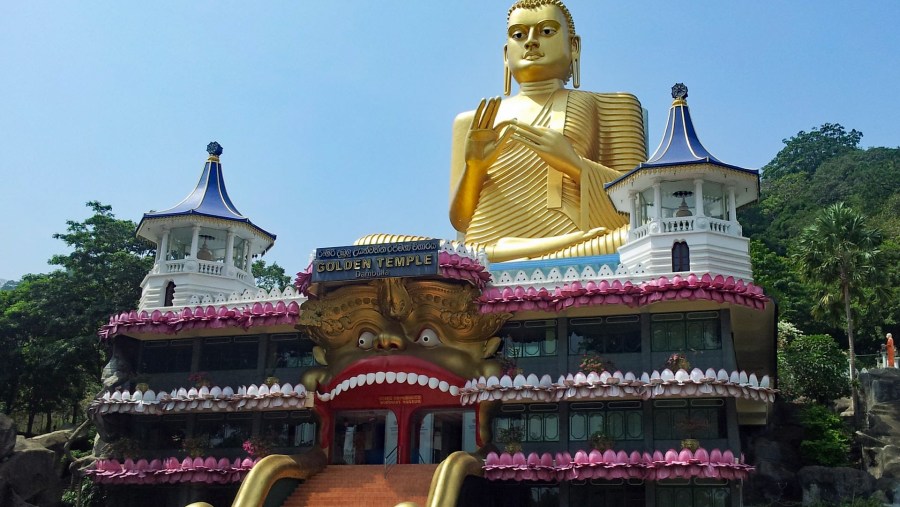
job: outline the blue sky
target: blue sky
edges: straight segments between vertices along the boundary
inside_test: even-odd
[[[52,234],[64,231],[66,220],[87,218],[86,200],[110,203],[118,217],[138,221],[145,211],[173,206],[193,188],[205,162],[205,144],[215,139],[224,146],[223,162],[229,193],[241,212],[279,238],[267,257],[293,273],[305,267],[313,248],[348,244],[366,233],[385,232],[454,237],[447,215],[450,126],[456,113],[473,108],[481,97],[502,94],[502,59],[507,1],[386,1],[378,2],[51,2],[8,1],[0,4],[0,202],[0,278],[15,279],[28,272],[47,272],[47,258],[66,249]],[[780,149],[782,139],[830,121],[864,132],[863,146],[900,146],[900,64],[900,2],[693,2],[569,0],[582,43],[582,90],[636,93],[650,114],[650,146],[654,149],[663,130],[673,82],[687,83],[694,122],[705,145],[725,163],[760,168]]]

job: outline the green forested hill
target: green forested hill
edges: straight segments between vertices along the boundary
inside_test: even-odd
[[[803,280],[793,259],[800,234],[825,207],[840,201],[866,216],[870,224],[883,232],[884,242],[882,248],[886,261],[883,269],[880,296],[873,286],[865,288],[853,307],[859,331],[857,341],[859,353],[875,353],[883,341],[885,332],[898,332],[896,323],[900,316],[900,292],[896,288],[900,273],[900,240],[900,148],[858,148],[863,134],[854,130],[848,132],[840,125],[827,124],[784,140],[785,146],[763,169],[760,201],[739,211],[738,217],[752,241],[751,254],[754,266],[754,277],[779,304],[781,320],[789,321],[807,333],[829,333],[840,340],[845,338],[844,320],[839,311],[826,311],[821,315],[813,316],[816,301],[812,284]]]

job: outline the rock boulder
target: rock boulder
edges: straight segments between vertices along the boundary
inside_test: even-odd
[[[16,442],[17,429],[13,420],[4,414],[0,414],[0,461],[2,461],[11,454],[15,446]]]
[[[858,498],[869,498],[876,490],[876,479],[867,472],[853,468],[843,467],[830,467],[811,466],[800,469],[798,474],[802,491],[802,501],[803,505],[826,503],[838,505],[849,499]]]

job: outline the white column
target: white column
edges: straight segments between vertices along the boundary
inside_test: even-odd
[[[252,274],[252,256],[254,240],[255,239],[251,238],[245,241],[246,253],[245,260],[246,258],[246,263],[245,270],[248,274]]]
[[[225,261],[225,265],[229,267],[233,266],[233,259],[234,237],[234,233],[232,230],[228,230],[226,238],[226,246]]]
[[[662,214],[661,210],[662,206],[661,193],[661,186],[659,181],[654,181],[653,185],[654,195],[654,218],[658,220],[662,219]]]
[[[629,192],[630,208],[630,229],[633,230],[638,227],[637,220],[637,215],[638,205],[637,194],[634,192]]]
[[[704,212],[703,203],[703,179],[694,179],[695,189],[695,216],[702,217],[700,216],[705,216]]]
[[[192,259],[196,259],[199,245],[199,234],[201,227],[198,225],[194,225],[192,231],[193,231],[192,235],[192,239],[190,251],[190,256]]]
[[[163,228],[160,241],[157,246],[157,264],[163,264],[167,259],[169,238],[170,232],[167,228]]]
[[[736,203],[735,188],[732,186],[728,187],[728,192],[729,220],[732,222],[737,222],[736,215]]]

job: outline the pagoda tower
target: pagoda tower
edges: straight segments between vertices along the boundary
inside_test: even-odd
[[[142,282],[141,310],[206,303],[223,303],[233,295],[257,289],[251,268],[253,258],[263,254],[274,244],[275,236],[254,224],[239,212],[228,195],[223,177],[220,159],[223,150],[219,143],[211,142],[207,147],[208,157],[198,183],[193,191],[178,204],[162,211],[152,211],[144,214],[135,234],[156,244],[157,255],[154,266]]]
[[[709,272],[751,281],[752,275],[749,253],[749,240],[742,236],[742,228],[736,217],[736,209],[759,199],[759,172],[721,162],[702,145],[694,128],[687,103],[687,87],[680,82],[672,87],[673,102],[669,112],[666,130],[659,146],[649,160],[606,186],[609,195],[618,211],[630,214],[630,229],[628,241],[619,248],[620,262],[630,270],[638,269],[653,276]]]

